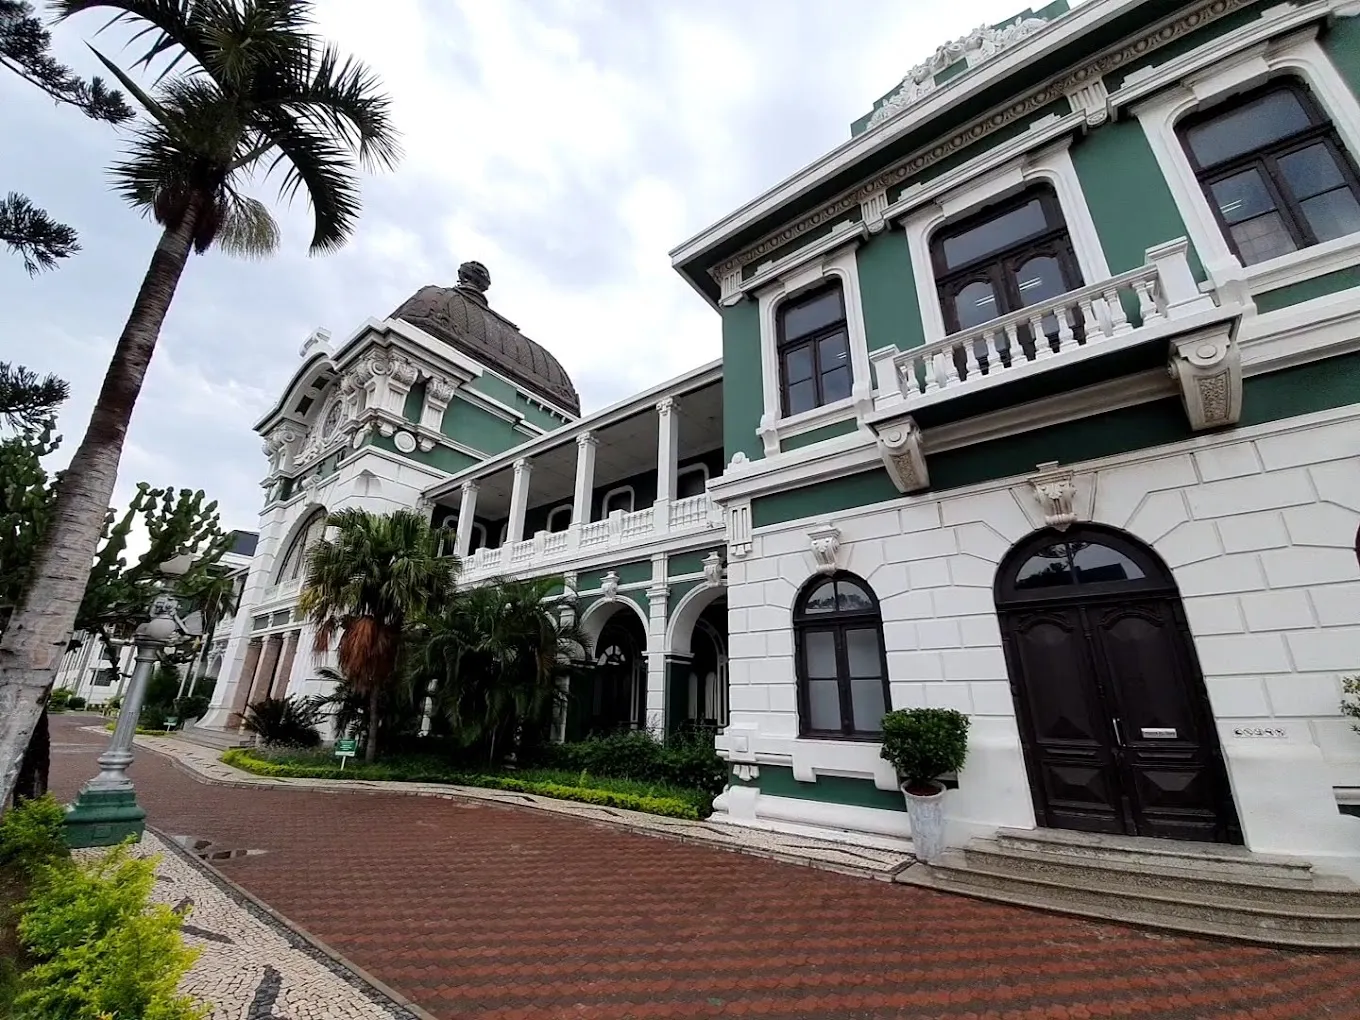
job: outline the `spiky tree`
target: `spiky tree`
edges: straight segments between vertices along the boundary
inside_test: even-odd
[[[120,93],[109,89],[98,76],[87,81],[52,57],[50,33],[36,15],[32,6],[24,0],[0,0],[0,65],[32,84],[57,102],[77,108],[90,118],[117,125],[135,116]],[[76,230],[57,221],[23,195],[11,192],[0,201],[0,241],[21,258],[29,275],[54,267],[58,261],[80,251]]]
[[[161,226],[160,238],[115,349],[85,435],[62,479],[52,523],[38,556],[32,585],[0,643],[0,804],[8,797],[19,763],[73,627],[113,488],[129,421],[172,298],[191,251],[204,252],[215,245],[235,254],[265,255],[275,248],[279,232],[265,204],[241,191],[248,182],[278,173],[284,200],[303,193],[313,212],[312,253],[333,252],[350,237],[360,211],[358,168],[392,166],[399,153],[387,99],[374,75],[361,63],[344,57],[313,34],[310,0],[56,0],[59,18],[101,8],[144,30],[136,38],[149,41],[140,63],[166,62],[148,92],[96,50],[98,57],[142,110],[125,158],[111,169],[116,190],[131,206]]]
[[[440,554],[440,543],[450,537],[445,529],[431,528],[424,515],[401,509],[385,516],[350,507],[330,515],[326,523],[336,536],[319,540],[309,553],[306,580],[298,605],[315,626],[315,652],[327,653],[339,638],[336,654],[339,670],[351,685],[369,698],[369,720],[380,717],[383,690],[401,682],[397,665],[407,624],[453,597],[457,560]],[[365,757],[370,762],[376,758],[379,726],[367,727]]]

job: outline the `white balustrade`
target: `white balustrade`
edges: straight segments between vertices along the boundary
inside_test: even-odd
[[[672,530],[708,525],[710,501],[706,492],[695,496],[675,501],[670,507],[670,526]]]
[[[621,536],[624,541],[640,536],[650,534],[654,527],[654,510],[649,508],[631,513],[624,514],[622,518]]]
[[[567,547],[568,532],[549,533],[545,537],[543,547],[544,554],[548,556],[559,554],[565,551]]]
[[[586,524],[581,527],[579,545],[585,547],[604,544],[608,541],[609,525],[608,519]]]
[[[900,353],[891,347],[874,353],[874,367],[881,391],[890,394],[894,375],[901,397],[910,400],[957,390],[983,378],[992,378],[1031,363],[1123,336],[1167,318],[1168,306],[1162,282],[1163,267],[1159,261],[953,334],[938,342]],[[1124,301],[1137,309],[1137,322],[1130,320]]]
[[[510,562],[513,564],[523,564],[532,561],[534,550],[534,544],[533,540],[526,540],[512,543],[510,547]]]

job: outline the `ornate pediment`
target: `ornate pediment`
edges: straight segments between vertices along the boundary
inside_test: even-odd
[[[1049,22],[1038,18],[1021,16],[1009,23],[994,27],[982,25],[968,34],[939,47],[931,57],[911,69],[902,80],[898,87],[870,117],[868,126],[873,127],[923,99],[938,88],[936,76],[960,61],[966,61],[969,69],[976,67],[1033,35],[1047,26]]]

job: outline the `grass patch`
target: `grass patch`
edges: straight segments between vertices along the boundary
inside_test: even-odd
[[[431,758],[394,758],[370,764],[352,760],[341,771],[338,760],[325,751],[232,748],[222,753],[222,762],[256,775],[273,777],[437,783],[505,790],[685,819],[702,819],[712,812],[712,797],[703,791],[661,783],[596,776],[581,772],[550,769],[528,769],[486,774],[451,768],[447,763]]]
[[[172,732],[164,729],[152,729],[138,726],[135,731],[135,735],[158,736],[164,736],[168,735]],[[113,732],[116,727],[116,720],[105,724],[104,729],[109,732]]]

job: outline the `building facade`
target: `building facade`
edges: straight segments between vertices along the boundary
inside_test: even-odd
[[[1070,11],[1060,2],[943,45],[852,126],[850,140],[671,252],[675,268],[721,316],[723,360],[583,419],[564,373],[538,345],[488,344],[470,325],[486,273],[474,265],[458,288],[427,290],[335,351],[316,338],[280,407],[260,424],[271,464],[260,551],[228,656],[236,683],[220,687],[219,725],[259,690],[307,690],[288,559],[314,536],[320,508],[420,506],[455,524],[466,577],[565,575],[603,678],[573,702],[581,726],[717,724],[717,746],[734,768],[714,818],[735,824],[897,842],[910,837],[901,795],[876,741],[885,709],[954,707],[971,715],[970,756],[947,801],[951,843],[1013,825],[1234,843],[1360,872],[1360,740],[1340,712],[1341,678],[1360,662],[1360,272],[1360,8],[1351,0],[1089,1]]]

